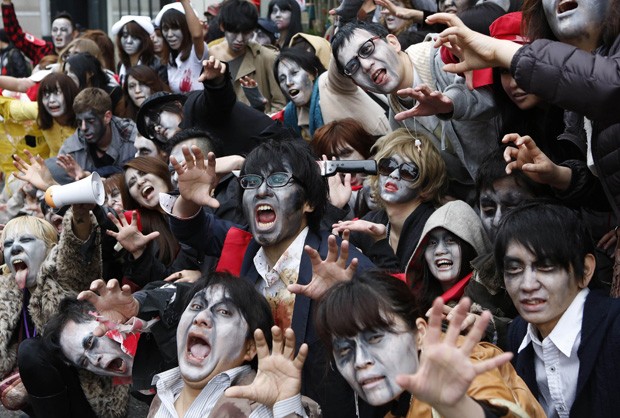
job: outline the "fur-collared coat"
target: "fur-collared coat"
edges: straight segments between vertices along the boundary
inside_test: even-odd
[[[31,290],[31,295],[28,307],[28,311],[38,332],[42,330],[51,316],[55,314],[61,300],[68,296],[76,296],[81,290],[88,289],[91,282],[101,277],[101,261],[100,234],[95,217],[91,213],[91,234],[87,241],[82,241],[73,234],[71,223],[73,213],[69,211],[63,220],[64,230],[57,245],[51,248],[39,271],[35,288]],[[23,293],[18,287],[13,274],[2,274],[0,278],[0,339],[0,376],[3,376],[17,366],[16,358],[18,342],[18,328],[22,311]],[[112,386],[111,378],[97,376],[82,369],[79,373],[82,389],[97,416],[114,418],[125,416],[129,395],[127,386]]]

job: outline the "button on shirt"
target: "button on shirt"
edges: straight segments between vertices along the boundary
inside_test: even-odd
[[[575,399],[579,367],[580,363],[577,354],[581,338],[581,331],[584,303],[590,289],[586,288],[578,293],[549,335],[540,342],[537,329],[531,324],[528,325],[527,333],[518,351],[519,353],[531,343],[532,343],[535,354],[534,360],[537,384],[540,392],[539,401],[546,413],[548,418],[569,418],[570,410]]]

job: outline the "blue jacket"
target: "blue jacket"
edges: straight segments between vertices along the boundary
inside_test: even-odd
[[[611,298],[592,290],[586,298],[583,315],[580,345],[577,352],[580,362],[576,394],[570,413],[570,418],[611,418],[618,417],[620,413],[618,398],[620,390],[620,300]],[[526,333],[528,323],[518,316],[512,323],[508,331],[509,347],[514,354],[513,363],[517,373],[521,376],[535,396],[539,399],[540,395],[536,381],[534,361],[535,353],[531,343],[519,353],[516,353]]]

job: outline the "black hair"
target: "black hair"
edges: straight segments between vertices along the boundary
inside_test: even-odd
[[[269,169],[273,172],[292,171],[304,191],[304,201],[313,207],[313,211],[307,214],[308,225],[312,231],[318,232],[327,202],[327,183],[320,173],[319,167],[308,143],[299,138],[292,139],[283,133],[276,134],[262,142],[248,154],[239,175],[252,174],[262,174],[263,170]],[[239,206],[242,206],[243,193],[239,194]]]
[[[546,260],[564,269],[569,272],[573,272],[578,280],[583,279],[584,259],[587,254],[595,254],[594,243],[585,224],[575,211],[559,204],[545,200],[535,200],[516,207],[505,216],[500,223],[495,242],[494,252],[497,271],[504,273],[504,257],[510,244],[517,243],[525,247],[539,260]]]
[[[56,13],[56,14],[52,19],[51,23],[52,22],[58,19],[64,19],[68,20],[71,24],[73,30],[77,30],[76,23],[72,16],[69,12],[65,11],[60,11]]]
[[[258,12],[256,6],[248,0],[227,0],[223,3],[218,15],[219,17],[219,22],[222,26],[224,31],[236,33],[245,33],[254,30],[258,25]]]
[[[190,292],[187,295],[184,305],[187,307],[198,292],[209,287],[218,285],[223,287],[228,296],[232,301],[243,317],[248,325],[248,333],[245,339],[253,339],[253,334],[256,329],[261,329],[267,341],[269,348],[272,346],[272,341],[271,328],[274,324],[271,308],[264,296],[259,293],[251,283],[247,279],[238,277],[226,272],[212,272],[196,281]],[[255,369],[257,368],[258,360],[256,356],[249,364]]]
[[[318,303],[315,316],[315,326],[318,335],[331,353],[333,336],[346,337],[351,337],[364,330],[393,329],[396,317],[400,317],[412,331],[416,330],[415,322],[424,312],[415,296],[404,282],[383,271],[377,270],[368,270],[357,275],[350,281],[341,283],[331,288]]]
[[[88,87],[96,87],[108,91],[108,78],[105,72],[103,71],[101,62],[94,56],[87,52],[81,53],[72,56],[65,61],[63,71],[67,64],[69,64],[71,72],[78,78],[80,91]]]
[[[174,9],[170,9],[165,12],[162,17],[160,22],[160,26],[163,34],[165,28],[168,27],[174,29],[180,29],[183,35],[183,39],[180,46],[179,50],[172,50],[169,45],[165,37],[162,36],[164,43],[168,48],[172,59],[168,59],[168,64],[176,68],[176,64],[175,60],[177,56],[180,56],[181,61],[186,61],[189,57],[193,46],[191,33],[190,33],[185,14],[184,13]]]
[[[208,152],[213,152],[216,156],[220,156],[223,154],[221,141],[217,138],[216,138],[206,131],[193,128],[184,129],[174,135],[165,145],[164,149],[168,154],[177,145],[183,142],[193,139],[200,143],[199,147],[206,157]]]
[[[301,9],[296,0],[272,0],[269,2],[267,16],[271,20],[271,14],[275,5],[277,5],[282,11],[291,11],[290,23],[287,31],[286,38],[282,41],[281,46],[288,47],[293,36],[302,31],[301,18]]]
[[[275,79],[279,84],[278,67],[281,61],[285,59],[295,62],[304,70],[314,77],[315,82],[319,75],[326,71],[324,66],[316,55],[301,48],[284,48],[277,57],[274,62],[273,70]]]
[[[358,21],[356,22],[350,22],[341,27],[332,38],[331,44],[333,57],[338,69],[341,74],[344,74],[344,66],[338,61],[338,54],[340,49],[344,43],[351,39],[357,29],[364,30],[370,33],[370,34],[384,38],[389,34],[387,28],[377,23],[371,23],[363,21]]]
[[[66,106],[66,113],[59,118],[65,122],[67,126],[76,127],[75,116],[72,105],[79,91],[78,88],[72,79],[63,73],[56,72],[52,72],[41,81],[37,95],[38,109],[37,123],[42,130],[50,129],[53,125],[54,119],[47,111],[43,105],[43,96],[48,93],[54,92],[59,88],[63,95]]]

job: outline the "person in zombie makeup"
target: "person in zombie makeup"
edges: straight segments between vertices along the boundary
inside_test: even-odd
[[[268,7],[267,15],[270,20],[275,23],[280,34],[277,44],[278,48],[283,48],[289,46],[293,36],[302,31],[301,18],[301,9],[296,0],[270,0]]]
[[[333,57],[339,71],[363,89],[375,93],[388,95],[392,128],[405,127],[411,132],[423,133],[431,139],[445,161],[450,180],[448,194],[466,201],[473,200],[473,181],[484,154],[497,147],[496,109],[491,88],[487,86],[470,91],[466,86],[464,77],[457,77],[444,71],[444,65],[438,48],[434,48],[432,41],[417,43],[403,51],[395,35],[389,34],[382,25],[360,22],[351,22],[343,26],[334,36],[332,42]]]
[[[208,255],[221,256],[218,267],[242,275],[268,299],[276,324],[282,328],[292,327],[299,342],[308,342],[310,350],[303,372],[304,385],[302,393],[318,402],[326,416],[349,416],[355,412],[352,392],[343,383],[342,378],[328,366],[321,345],[317,344],[312,318],[313,304],[307,295],[317,290],[312,286],[308,287],[312,274],[312,265],[323,265],[320,260],[330,252],[331,258],[323,263],[339,262],[343,267],[348,265],[355,256],[359,270],[373,265],[356,249],[344,245],[338,258],[336,238],[318,229],[325,210],[327,192],[325,180],[321,177],[318,165],[307,144],[299,139],[265,140],[248,154],[239,176],[242,192],[238,201],[245,215],[248,227],[238,228],[201,210],[202,206],[217,207],[218,203],[211,195],[216,180],[214,155],[209,153],[207,160],[197,147],[191,148],[195,161],[188,148],[183,148],[186,164],[182,166],[172,157],[171,163],[178,174],[180,197],[172,197],[162,200],[162,208],[171,215],[171,229],[181,242],[203,251]],[[292,294],[286,286],[297,284],[301,294]],[[234,242],[242,242],[238,247]]]
[[[3,26],[10,41],[32,61],[33,65],[37,65],[42,58],[48,55],[60,55],[61,50],[78,35],[78,31],[70,14],[63,12],[58,13],[53,19],[51,29],[52,42],[36,38],[32,35],[23,31],[16,17],[14,6],[11,0],[3,0],[2,5],[2,10]]]
[[[358,247],[378,266],[393,272],[404,272],[423,231],[424,225],[433,212],[441,197],[446,181],[446,171],[444,162],[430,140],[423,135],[419,135],[414,139],[405,131],[401,129],[379,139],[372,148],[378,167],[378,176],[371,176],[371,187],[380,209],[369,213],[359,220],[345,221],[333,225],[335,232],[351,231],[351,243]]]
[[[136,116],[137,123],[137,127],[141,135],[156,143],[159,148],[165,148],[170,139],[176,134],[181,131],[181,123],[183,122],[184,112],[183,105],[186,99],[185,95],[162,92],[157,92],[144,100],[141,105]]]
[[[274,50],[258,44],[250,40],[258,24],[258,12],[253,3],[243,0],[229,0],[223,3],[218,16],[220,27],[224,32],[224,40],[211,48],[210,53],[218,59],[227,63],[238,100],[260,110],[262,108],[266,114],[270,114],[280,110],[285,106],[286,100],[279,87],[272,71],[277,54]],[[255,88],[245,87],[247,78],[253,79],[256,83]]]
[[[495,245],[495,255],[498,268],[503,274],[505,285],[520,315],[512,323],[509,330],[509,347],[515,355],[513,362],[517,371],[537,397],[549,417],[612,417],[617,415],[616,401],[618,382],[617,344],[620,331],[620,303],[596,289],[594,246],[586,226],[574,211],[556,204],[533,202],[514,209],[503,220],[498,232]]]
[[[122,106],[117,113],[119,117],[128,118],[137,122],[137,115],[140,108],[145,101],[154,94],[158,92],[170,92],[170,88],[158,76],[157,72],[145,65],[136,65],[127,69],[127,75],[122,86],[123,94]]]
[[[77,95],[74,101],[73,106],[78,126],[77,132],[68,138],[59,150],[59,154],[71,155],[75,161],[84,171],[89,172],[97,171],[101,176],[106,177],[114,173],[122,171],[123,164],[134,157],[136,151],[134,142],[137,131],[135,124],[131,120],[118,118],[112,115],[112,103],[110,97],[104,90],[96,88],[86,88]],[[67,182],[49,158],[46,163],[59,183]]]
[[[91,281],[101,276],[100,238],[95,217],[89,211],[88,205],[73,205],[72,209],[65,214],[62,232],[59,239],[55,228],[45,220],[28,216],[18,217],[8,222],[2,233],[2,237],[6,267],[0,291],[3,303],[0,307],[1,346],[0,376],[4,376],[19,365],[21,379],[29,394],[26,410],[31,417],[87,417],[108,414],[119,418],[124,415],[128,399],[127,387],[120,386],[113,388],[110,379],[97,377],[89,373],[83,375],[71,374],[71,382],[79,387],[80,382],[90,389],[79,399],[70,396],[65,385],[58,382],[55,370],[35,353],[42,344],[42,339],[33,337],[40,335],[51,316],[57,311],[60,300],[68,296],[74,296]],[[52,405],[60,409],[56,411],[47,409]]]
[[[338,284],[330,289],[319,302],[316,316],[317,330],[321,339],[331,353],[335,365],[360,398],[382,410],[385,417],[413,417],[428,418],[432,416],[453,417],[501,417],[544,416],[541,407],[509,362],[511,354],[503,352],[493,345],[478,342],[490,315],[485,313],[482,320],[464,337],[459,337],[461,325],[469,307],[469,300],[462,300],[455,308],[455,316],[444,335],[442,331],[442,301],[438,298],[433,302],[428,321],[422,316],[424,310],[403,282],[383,272],[367,271],[346,282]]]

